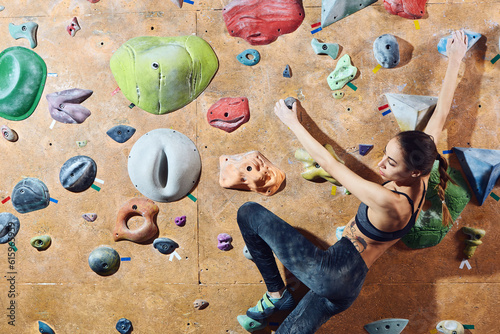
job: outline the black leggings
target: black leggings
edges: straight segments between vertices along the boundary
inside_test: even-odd
[[[289,271],[310,289],[306,295],[281,325],[276,333],[313,333],[332,316],[345,310],[352,304],[359,294],[368,270],[367,266],[357,250],[348,239],[343,238],[325,251],[318,248],[290,225],[262,206],[253,202],[247,202],[239,208],[237,216],[238,224],[247,247],[266,284],[268,291],[273,292],[279,291],[285,286],[277,266],[273,253]]]

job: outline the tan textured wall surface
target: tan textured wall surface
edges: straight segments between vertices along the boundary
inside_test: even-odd
[[[115,322],[123,316],[133,321],[134,333],[245,333],[235,319],[255,303],[266,289],[254,265],[242,256],[243,242],[235,221],[237,208],[246,201],[260,202],[324,247],[335,242],[335,229],[345,224],[355,213],[360,201],[339,191],[332,197],[330,183],[311,183],[301,178],[302,165],[292,155],[301,145],[272,112],[276,99],[297,96],[311,117],[303,120],[319,141],[332,144],[347,164],[366,178],[380,182],[374,169],[388,140],[399,131],[393,113],[383,117],[377,107],[386,104],[385,92],[437,96],[448,62],[435,50],[439,39],[455,29],[468,28],[485,36],[467,53],[452,109],[439,150],[449,150],[452,146],[500,149],[500,108],[499,97],[500,61],[493,66],[489,60],[499,53],[500,1],[431,1],[417,31],[412,21],[387,14],[381,1],[312,35],[310,25],[320,20],[320,1],[305,0],[306,18],[298,30],[266,46],[253,46],[228,34],[222,18],[222,9],[229,1],[195,0],[195,5],[185,4],[181,10],[170,1],[102,0],[95,5],[83,0],[2,0],[5,10],[0,13],[0,50],[13,46],[29,46],[26,39],[15,40],[8,34],[8,23],[20,24],[30,20],[38,23],[38,46],[34,49],[46,62],[49,73],[57,73],[57,77],[48,77],[42,98],[32,117],[20,122],[1,120],[20,135],[17,143],[0,140],[0,200],[8,197],[21,177],[38,177],[49,187],[51,197],[60,200],[46,209],[19,215],[8,201],[0,209],[17,215],[22,227],[16,238],[15,328],[7,324],[8,290],[8,245],[0,246],[0,332],[5,333],[37,333],[37,320],[46,321],[58,333],[116,333]],[[499,333],[498,319],[500,292],[500,253],[498,249],[500,203],[489,197],[481,208],[473,198],[442,243],[430,249],[409,250],[400,242],[379,259],[371,269],[359,298],[349,310],[331,319],[317,333],[364,333],[363,325],[384,318],[409,318],[406,334],[428,334],[440,320],[454,319],[477,328],[465,333],[488,334]],[[195,102],[171,114],[156,117],[137,108],[128,109],[129,101],[120,93],[112,95],[117,85],[108,67],[111,54],[127,40],[140,35],[171,36],[196,34],[211,44],[221,63],[213,82]],[[128,179],[127,156],[135,141],[145,133],[159,127],[179,130],[195,142],[203,160],[200,182],[192,192],[198,202],[186,198],[173,203],[159,203],[159,235],[179,242],[181,261],[161,254],[150,245],[141,245],[126,241],[114,242],[112,236],[117,211],[130,197],[141,196]],[[218,185],[219,155],[241,153],[257,149],[287,174],[285,189],[269,198],[253,193],[224,189]],[[95,93],[84,104],[93,114],[81,125],[56,124],[52,130],[45,94],[72,88],[92,89]],[[335,101],[325,79],[338,60],[315,55],[309,43],[313,37],[342,45],[340,56],[349,54],[360,75],[352,82],[359,88],[356,92],[345,86],[345,98]],[[97,177],[105,181],[100,192],[91,189],[77,194],[66,191],[59,183],[59,168],[74,155],[90,155],[98,165]],[[220,98],[245,96],[250,100],[251,120],[230,135],[207,124],[205,111]],[[373,39],[387,32],[400,38],[405,60],[396,69],[371,72],[377,64],[372,52]],[[86,258],[98,245],[110,245],[123,257],[132,257],[111,277],[100,277],[90,270]],[[461,226],[481,227],[488,231],[471,262],[472,270],[459,269],[465,237],[460,231]],[[105,132],[119,123],[136,127],[137,133],[125,144],[117,144]],[[261,52],[261,62],[255,67],[242,66],[235,56],[249,47]],[[32,237],[43,234],[52,236],[52,247],[40,253],[28,244]],[[216,237],[222,232],[232,234],[234,250],[227,252],[218,251]],[[64,28],[76,15],[82,28],[72,39]],[[359,156],[356,145],[363,143],[376,145],[367,156]],[[211,306],[200,312],[191,305],[199,297],[208,300]],[[81,214],[94,211],[100,216],[93,224],[82,220]],[[175,226],[175,216],[187,215],[186,227]],[[281,75],[287,63],[294,74],[290,80]],[[304,289],[289,274],[286,279],[302,293]],[[455,155],[448,156],[453,167],[460,168]],[[89,140],[84,148],[77,147],[76,140]]]

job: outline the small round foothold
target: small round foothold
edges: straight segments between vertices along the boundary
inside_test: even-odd
[[[120,265],[120,258],[118,252],[112,248],[108,246],[100,246],[91,252],[89,256],[88,261],[90,268],[99,275],[104,276],[108,276],[113,274],[119,269]]]
[[[243,250],[243,253],[246,258],[252,261],[253,261],[253,258],[248,249],[246,245],[245,246]]]
[[[244,65],[249,66],[253,66],[259,63],[260,59],[260,54],[257,50],[253,49],[247,49],[241,53],[237,56],[237,60]]]
[[[97,218],[97,214],[95,213],[85,213],[87,214],[83,214],[82,216],[86,221],[90,222],[94,222]]]
[[[34,237],[30,240],[30,244],[35,248],[40,251],[45,250],[51,245],[51,237],[47,235],[42,235],[44,236],[40,236]]]
[[[231,246],[232,238],[229,234],[225,233],[220,233],[217,238],[218,240],[218,246],[217,246],[220,250],[227,251],[231,250],[233,248],[232,244]]]
[[[293,97],[287,97],[284,102],[285,102],[285,105],[290,109],[292,109],[293,105],[297,100]]]
[[[15,142],[18,140],[18,136],[16,132],[5,125],[4,124],[1,128],[1,130],[3,137],[7,140],[11,142]]]
[[[202,310],[209,306],[209,303],[207,301],[200,299],[198,299],[194,301],[193,306],[198,310]]]
[[[185,226],[186,222],[186,216],[179,216],[181,217],[176,217],[175,220],[175,224],[180,227]]]
[[[168,238],[158,238],[154,240],[153,245],[160,253],[165,254],[170,254],[174,252],[176,248],[180,247],[179,246],[176,242]]]
[[[333,91],[333,96],[335,99],[339,99],[343,98],[344,94],[344,92],[340,91],[335,91],[334,93]]]
[[[131,331],[133,326],[132,325],[131,321],[125,318],[120,318],[116,325],[116,329],[119,333],[124,334],[129,334]]]

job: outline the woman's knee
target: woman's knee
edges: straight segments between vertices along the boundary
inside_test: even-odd
[[[246,202],[238,209],[237,216],[237,220],[240,225],[243,222],[247,221],[251,214],[254,214],[263,207],[259,204],[254,202]]]

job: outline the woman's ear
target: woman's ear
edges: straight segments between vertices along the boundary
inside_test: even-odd
[[[422,171],[414,170],[411,175],[413,177],[417,177],[421,176],[422,173],[420,172]]]

